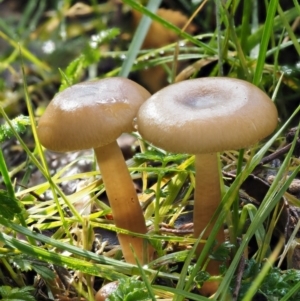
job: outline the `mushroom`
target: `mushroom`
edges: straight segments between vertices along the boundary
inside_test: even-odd
[[[144,217],[132,180],[120,149],[116,140],[123,132],[130,132],[134,130],[132,123],[140,106],[150,95],[148,91],[136,83],[126,78],[115,77],[80,83],[72,86],[57,94],[48,106],[45,112],[39,121],[37,133],[41,144],[52,151],[63,152],[93,148],[95,153],[112,211],[116,226],[133,232],[145,234],[147,230]],[[136,263],[130,246],[131,244],[138,258],[142,264],[147,262],[147,258],[152,256],[152,248],[148,245],[147,252],[143,253],[143,239],[134,236],[119,234],[118,236],[125,260],[130,263]]]
[[[188,80],[170,85],[154,94],[140,107],[137,117],[137,124],[138,130],[142,136],[151,143],[168,151],[195,154],[195,167],[196,175],[194,197],[194,237],[198,237],[206,227],[220,203],[221,197],[217,156],[217,152],[234,149],[240,149],[252,145],[273,132],[277,124],[277,111],[275,106],[268,96],[257,87],[243,80],[228,78],[216,78],[212,77]],[[219,275],[219,265],[217,261],[211,260],[207,268],[208,272],[212,275]],[[217,283],[206,283],[208,293],[216,291]],[[219,244],[224,242],[224,232],[221,228],[216,238]],[[210,236],[212,224],[205,230],[205,237]],[[203,245],[199,244],[197,254],[201,253]]]
[[[119,285],[119,283],[118,281],[114,281],[106,284],[99,289],[95,295],[95,301],[103,301],[107,300],[107,299],[112,293],[116,291]]]

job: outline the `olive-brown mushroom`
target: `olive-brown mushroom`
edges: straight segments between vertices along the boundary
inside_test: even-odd
[[[234,149],[240,149],[252,145],[273,132],[277,124],[277,111],[275,106],[268,96],[257,87],[245,81],[231,78],[202,78],[180,82],[169,86],[152,95],[140,108],[137,118],[138,132],[148,141],[159,147],[171,152],[191,153],[196,155],[195,159],[196,181],[194,195],[194,236],[198,237],[206,227],[220,203],[221,197],[217,156],[217,152]],[[212,275],[219,274],[219,263],[212,260],[209,264],[207,270]],[[216,290],[217,284],[207,282],[205,290],[208,294]],[[216,238],[220,243],[224,242],[224,232],[222,228]],[[209,236],[213,223],[205,231],[204,238]],[[203,247],[200,243],[197,253],[201,252]]]
[[[147,230],[144,217],[132,180],[120,149],[117,144],[116,139],[124,132],[130,132],[134,130],[132,123],[140,106],[150,95],[148,91],[136,83],[126,78],[117,77],[80,83],[72,86],[57,94],[48,106],[38,124],[38,136],[41,144],[52,151],[65,152],[93,148],[95,153],[112,211],[116,226],[130,231],[145,234]],[[147,258],[152,256],[152,247],[148,247],[146,252],[143,252],[143,239],[134,236],[119,234],[118,236],[125,260],[130,263],[136,263],[130,246],[131,244],[138,258],[142,264],[147,262]]]

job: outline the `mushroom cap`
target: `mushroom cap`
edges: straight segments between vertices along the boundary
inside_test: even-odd
[[[255,143],[273,132],[276,128],[278,115],[276,107],[268,96],[262,91],[251,83],[237,79],[217,77],[187,80],[170,85],[154,94],[141,106],[137,116],[137,122],[138,130],[145,139],[157,146],[171,152],[191,153],[195,154],[216,152],[247,147]]]
[[[126,78],[115,77],[76,84],[57,94],[48,106],[39,121],[37,131],[39,139],[42,145],[51,150],[61,152],[100,147],[110,143],[117,139],[124,132],[129,132],[134,130],[132,123],[140,106],[150,95],[148,91],[138,84]]]
[[[112,293],[116,291],[119,285],[119,283],[118,281],[114,281],[105,285],[99,290],[98,291],[95,295],[95,301],[105,301]]]

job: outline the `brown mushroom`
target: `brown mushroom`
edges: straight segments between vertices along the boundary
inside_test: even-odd
[[[118,288],[119,284],[119,282],[118,281],[114,281],[106,284],[99,289],[95,295],[95,301],[104,301]]]
[[[217,156],[217,152],[234,149],[240,149],[252,145],[273,132],[277,124],[277,111],[275,106],[268,96],[257,87],[245,81],[231,78],[202,78],[180,82],[169,86],[152,95],[140,108],[137,118],[138,131],[147,140],[157,146],[171,152],[191,153],[196,155],[195,159],[196,181],[194,195],[194,236],[198,237],[206,227],[220,203],[221,197]],[[217,261],[211,260],[206,270],[212,275],[219,275],[219,265]],[[206,282],[205,293],[209,294],[215,291],[218,284]],[[224,242],[224,233],[222,228],[216,236],[218,243]],[[213,223],[206,229],[204,238],[209,236]],[[201,252],[203,247],[200,243],[197,253]]]
[[[132,180],[120,149],[117,144],[116,139],[124,132],[133,132],[132,122],[140,106],[150,95],[148,91],[136,83],[128,79],[116,77],[76,84],[57,94],[50,103],[38,124],[38,136],[42,145],[51,150],[59,152],[65,152],[93,148],[95,153],[112,211],[116,226],[130,231],[145,234],[147,230],[144,217]],[[147,262],[147,258],[152,256],[152,249],[149,245],[148,252],[143,253],[143,239],[134,236],[119,234],[118,236],[125,260],[130,263],[136,263],[130,246],[131,244],[138,258],[142,264]]]

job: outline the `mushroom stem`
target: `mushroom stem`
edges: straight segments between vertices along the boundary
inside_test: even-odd
[[[114,220],[116,226],[133,232],[145,234],[147,230],[143,213],[130,175],[122,153],[116,141],[115,141],[107,145],[94,149],[105,187],[112,211]],[[135,264],[136,262],[130,246],[132,246],[141,264],[147,263],[151,258],[153,251],[150,245],[146,248],[147,252],[144,252],[144,240],[140,238],[123,234],[118,234],[119,241],[122,249],[125,260],[129,263]]]
[[[197,154],[195,158],[196,178],[194,197],[194,236],[197,238],[209,223],[211,218],[215,212],[220,203],[221,197],[220,185],[217,153],[210,153],[208,154]],[[211,259],[206,270],[212,275],[219,275],[219,262]],[[220,229],[215,239],[218,241],[218,245],[224,241],[224,230]],[[203,238],[208,238],[215,221],[213,221],[206,230]],[[205,285],[210,292],[209,286],[215,288],[211,288],[212,293],[216,291],[217,284],[208,282]],[[199,256],[203,248],[203,244],[200,243],[196,251]]]

